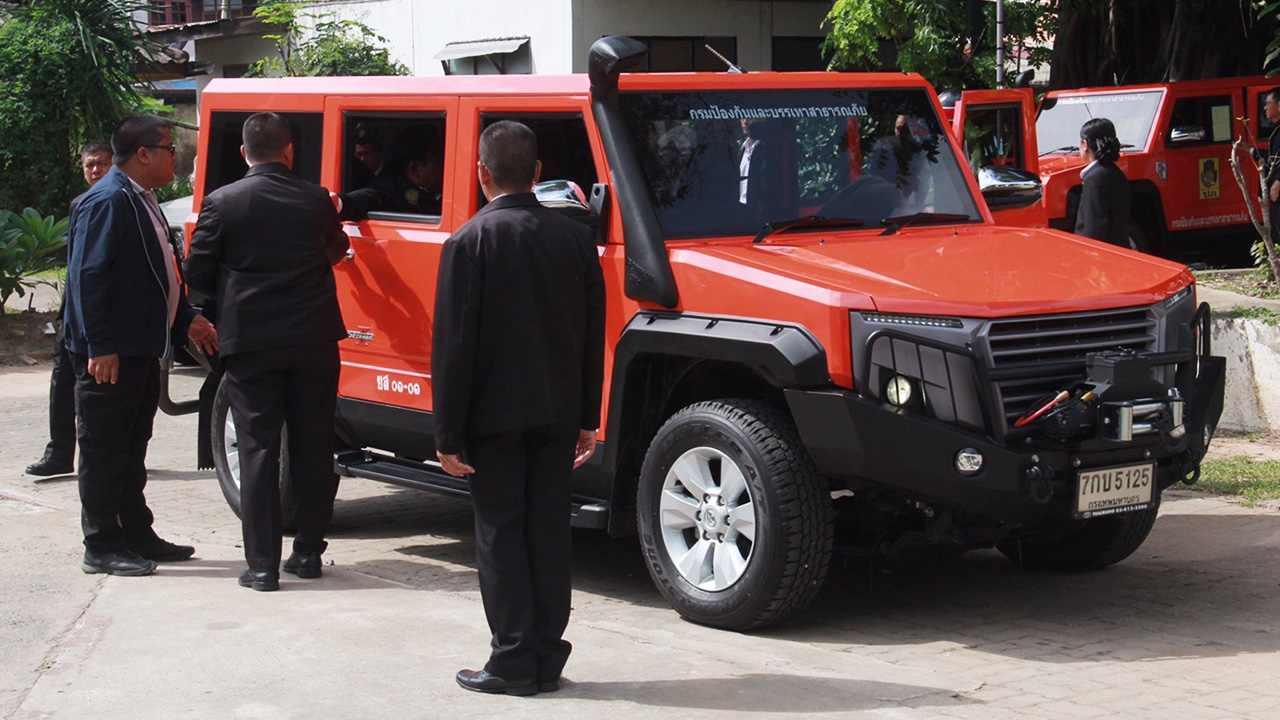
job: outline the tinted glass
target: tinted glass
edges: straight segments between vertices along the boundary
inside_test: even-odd
[[[976,221],[981,216],[926,91],[914,90],[781,90],[746,92],[626,93],[619,99],[660,224],[668,238],[754,235],[763,225],[810,215],[853,218],[875,227],[888,217],[923,211],[961,215]]]
[[[1078,152],[1081,128],[1086,121],[1096,118],[1108,118],[1114,125],[1123,150],[1145,151],[1163,92],[1159,90],[1047,98],[1041,109],[1036,126],[1039,154]]]

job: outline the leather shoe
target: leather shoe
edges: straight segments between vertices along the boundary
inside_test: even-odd
[[[156,563],[126,550],[100,553],[92,553],[86,549],[82,562],[82,571],[88,574],[105,574],[117,576],[144,576],[153,573],[156,568]]]
[[[304,579],[312,579],[321,577],[322,573],[321,553],[301,553],[294,551],[284,562],[282,568],[285,572],[292,574]]]
[[[462,688],[478,692],[522,696],[535,695],[539,690],[538,685],[533,679],[521,680],[506,680],[490,673],[486,670],[475,671],[465,669],[458,672],[456,676],[457,682]]]
[[[71,459],[58,458],[46,452],[42,459],[26,467],[24,472],[28,475],[42,477],[70,474],[75,471]]]
[[[156,539],[144,545],[128,548],[141,557],[159,562],[178,562],[188,560],[193,556],[195,549],[191,546],[175,544],[156,537]]]
[[[279,579],[278,574],[267,571],[254,571],[250,569],[244,569],[237,580],[242,587],[251,588],[256,591],[265,591],[263,592],[275,591],[279,589]]]
[[[561,681],[559,677],[554,679],[547,680],[539,679],[537,682],[537,688],[539,693],[550,693],[559,691],[561,688]]]

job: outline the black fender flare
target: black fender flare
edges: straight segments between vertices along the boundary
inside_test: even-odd
[[[662,355],[729,362],[754,368],[768,382],[779,389],[821,387],[831,383],[825,350],[813,334],[802,326],[764,320],[645,310],[637,313],[624,328],[615,347],[608,413],[607,438],[604,467],[617,469],[618,452],[625,443],[628,372],[636,358],[645,355]]]

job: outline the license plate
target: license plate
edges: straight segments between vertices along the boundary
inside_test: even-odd
[[[1078,478],[1075,511],[1075,518],[1088,518],[1146,509],[1151,505],[1154,482],[1154,464],[1147,463],[1089,470],[1080,472]]]

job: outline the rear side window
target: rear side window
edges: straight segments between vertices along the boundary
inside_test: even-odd
[[[240,153],[243,123],[253,112],[224,112],[216,111],[211,114],[209,135],[208,154],[204,164],[204,194],[208,193],[242,178],[249,169]],[[319,113],[286,113],[278,113],[289,121],[294,139],[294,161],[293,172],[300,177],[314,183],[320,182],[323,114]]]
[[[443,112],[348,111],[344,113],[341,164],[343,205],[350,205],[355,212],[345,219],[382,219],[436,223],[441,217],[443,197],[446,118]]]

